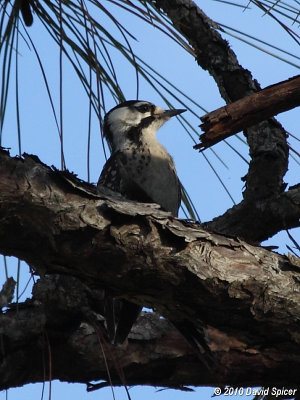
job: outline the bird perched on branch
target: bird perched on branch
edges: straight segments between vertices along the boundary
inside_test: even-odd
[[[186,110],[165,110],[145,101],[126,101],[109,111],[104,118],[103,132],[112,152],[111,156],[106,163],[100,176],[98,184],[120,193],[126,198],[141,202],[153,202],[159,204],[165,211],[169,211],[177,217],[181,199],[180,185],[172,158],[163,146],[156,140],[156,131],[170,118],[181,113]]]
[[[181,189],[173,159],[163,146],[156,140],[156,132],[162,125],[172,117],[180,114],[187,110],[181,109],[164,110],[149,102],[136,100],[124,102],[115,107],[106,114],[104,118],[103,132],[111,151],[111,155],[104,166],[97,185],[99,191],[103,186],[121,194],[128,199],[140,202],[155,203],[159,204],[163,210],[171,212],[173,216],[177,217],[181,199]],[[141,310],[140,306],[125,300],[112,300],[107,302],[106,312],[107,326],[110,339],[113,343],[122,343],[128,335]],[[203,332],[199,332],[188,321],[174,324],[187,340],[198,349],[201,341],[202,351],[206,344],[203,336]],[[110,318],[115,315],[114,319]]]

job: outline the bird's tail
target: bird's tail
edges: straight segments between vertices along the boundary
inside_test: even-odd
[[[121,344],[125,341],[128,336],[142,309],[142,307],[136,304],[123,299],[118,299],[107,296],[105,300],[105,314],[106,324],[109,340],[114,344]]]
[[[115,344],[122,344],[125,340],[129,334],[133,326],[141,312],[142,307],[134,303],[125,300],[119,301],[122,303],[118,317],[114,341]]]
[[[107,330],[110,341],[114,344],[122,344],[128,336],[142,309],[142,307],[136,304],[123,299],[118,299],[107,296],[105,300],[105,315]],[[179,321],[170,321],[192,347],[195,350],[198,357],[203,364],[209,369],[211,369],[216,366],[216,361],[206,340],[204,329],[200,327],[196,327],[193,323],[188,320],[183,320]]]
[[[204,330],[205,329],[196,327],[188,320],[184,320],[182,321],[171,321],[176,328],[183,336],[186,340],[196,351],[196,353],[201,362],[206,365],[207,369],[211,369],[216,366],[216,361],[213,355],[209,346],[208,346]]]

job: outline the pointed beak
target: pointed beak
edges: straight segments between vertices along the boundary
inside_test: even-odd
[[[188,110],[184,109],[171,109],[169,110],[165,110],[162,114],[162,116],[166,118],[170,118],[174,116],[178,115]]]

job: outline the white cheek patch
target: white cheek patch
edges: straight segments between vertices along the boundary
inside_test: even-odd
[[[151,115],[150,111],[146,113],[141,113],[136,110],[123,107],[125,108],[120,108],[115,110],[109,114],[108,119],[108,124],[111,126],[112,130],[117,131],[113,128],[117,127],[120,127],[137,126],[140,124],[141,120]],[[145,103],[140,103],[143,104]]]
[[[117,108],[109,114],[108,119],[108,124],[112,127],[116,125],[117,124],[119,125],[121,122],[124,126],[130,118],[130,114],[131,114],[128,109],[129,108]]]
[[[150,116],[152,114],[149,112],[143,114],[133,109],[125,107],[121,107],[114,110],[108,116],[108,124],[110,128],[110,132],[112,133],[112,140],[114,144],[115,149],[118,150],[123,148],[128,140],[126,133],[130,127],[138,126],[141,122],[143,118]],[[140,102],[141,105],[146,103]]]

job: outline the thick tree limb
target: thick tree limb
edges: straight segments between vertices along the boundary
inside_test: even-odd
[[[205,149],[234,134],[264,120],[300,105],[300,75],[268,87],[258,92],[236,101],[224,107],[222,107],[201,117],[202,124],[200,126],[204,133],[200,137],[200,143],[194,146],[195,149]]]
[[[215,218],[211,221],[204,224],[207,229],[216,231],[222,234],[228,234],[229,231],[234,235],[245,238],[249,241],[260,243],[281,230],[293,228],[300,226],[300,185],[296,185],[285,192],[270,199],[263,201],[255,202],[251,203],[244,201],[230,209],[221,216]]]
[[[298,378],[297,362],[298,356],[291,357],[288,361],[285,352],[287,343],[282,343],[282,351],[272,345],[266,347],[263,353],[239,339],[229,336],[211,327],[206,330],[207,336],[218,361],[218,371],[207,371],[192,352],[190,347],[167,321],[152,313],[143,313],[128,340],[122,347],[112,346],[105,341],[101,324],[91,309],[89,302],[91,290],[77,279],[65,276],[54,276],[39,280],[34,288],[34,298],[20,305],[18,312],[12,309],[5,314],[0,315],[0,326],[5,353],[0,355],[1,390],[14,386],[20,386],[29,382],[41,382],[50,378],[71,382],[87,383],[89,390],[94,389],[88,382],[92,380],[101,381],[100,387],[109,385],[101,345],[105,353],[113,385],[139,385],[144,384],[176,388],[184,390],[186,385],[240,385],[242,381],[245,386],[264,385],[294,385]],[[296,367],[291,370],[287,369],[291,364]],[[51,365],[49,357],[51,351]]]
[[[25,260],[39,273],[66,275],[79,278],[85,289],[67,288],[60,290],[54,285],[50,291],[35,290],[36,302],[19,307],[19,313],[25,313],[20,320],[12,310],[1,316],[0,325],[5,351],[1,353],[0,373],[3,372],[2,387],[38,381],[43,374],[42,350],[48,353],[50,344],[53,368],[52,375],[62,380],[79,381],[104,378],[105,370],[99,366],[99,330],[93,331],[101,322],[96,319],[99,309],[97,303],[101,301],[101,288],[109,289],[114,296],[119,296],[155,309],[162,315],[177,321],[187,320],[199,328],[204,325],[219,366],[217,370],[210,372],[196,359],[188,345],[169,327],[157,325],[156,336],[143,329],[126,346],[112,350],[125,372],[128,384],[151,384],[178,387],[189,384],[197,385],[233,382],[254,385],[283,382],[287,385],[296,385],[298,381],[299,355],[299,332],[300,308],[299,269],[286,258],[259,247],[252,246],[237,239],[225,237],[205,231],[198,226],[180,221],[157,209],[155,205],[146,205],[115,199],[105,195],[97,196],[91,188],[51,170],[34,158],[13,159],[2,151],[0,167],[0,251],[4,254],[17,256]],[[85,373],[80,380],[76,366],[84,366]],[[120,384],[120,374],[114,373],[113,378],[115,384]],[[74,376],[66,367],[71,361],[74,366]],[[25,359],[30,353],[31,357],[25,371]],[[12,365],[18,373],[19,379],[11,370]],[[33,340],[24,343],[26,334]],[[154,374],[148,375],[151,367]]]
[[[54,278],[45,278],[35,287],[34,300],[19,306],[18,313],[13,309],[0,316],[1,341],[0,366],[2,388],[43,380],[47,358],[51,351],[52,377],[69,381],[87,381],[91,379],[106,379],[106,372],[98,352],[102,321],[99,317],[102,287],[114,294],[157,309],[162,315],[179,321],[188,320],[196,327],[206,326],[207,335],[220,368],[212,372],[205,370],[179,335],[164,321],[151,317],[151,328],[141,320],[134,337],[121,348],[110,348],[120,365],[124,368],[127,384],[149,384],[177,387],[187,384],[242,383],[246,385],[275,384],[298,384],[299,361],[299,269],[285,258],[234,239],[207,232],[196,225],[191,225],[177,220],[151,206],[140,205],[104,195],[99,197],[93,190],[69,181],[32,158],[11,159],[4,153],[1,160],[0,205],[0,251],[4,254],[15,255],[27,261],[39,274],[58,274],[59,285]],[[249,72],[239,66],[234,54],[212,27],[212,23],[191,1],[161,1],[173,21],[196,47],[198,60],[213,74],[226,101],[233,101],[255,91],[259,88]],[[258,199],[262,202],[278,196],[284,202],[282,177],[287,168],[287,149],[284,131],[273,119],[248,130],[252,161],[247,179],[246,206]],[[114,384],[121,384],[120,372],[111,372]],[[293,224],[297,212],[297,202],[288,220],[288,224]],[[296,187],[294,192],[288,192],[288,200],[299,197]],[[111,370],[113,370],[113,357],[106,346]],[[72,281],[62,282],[62,275],[73,277]]]

